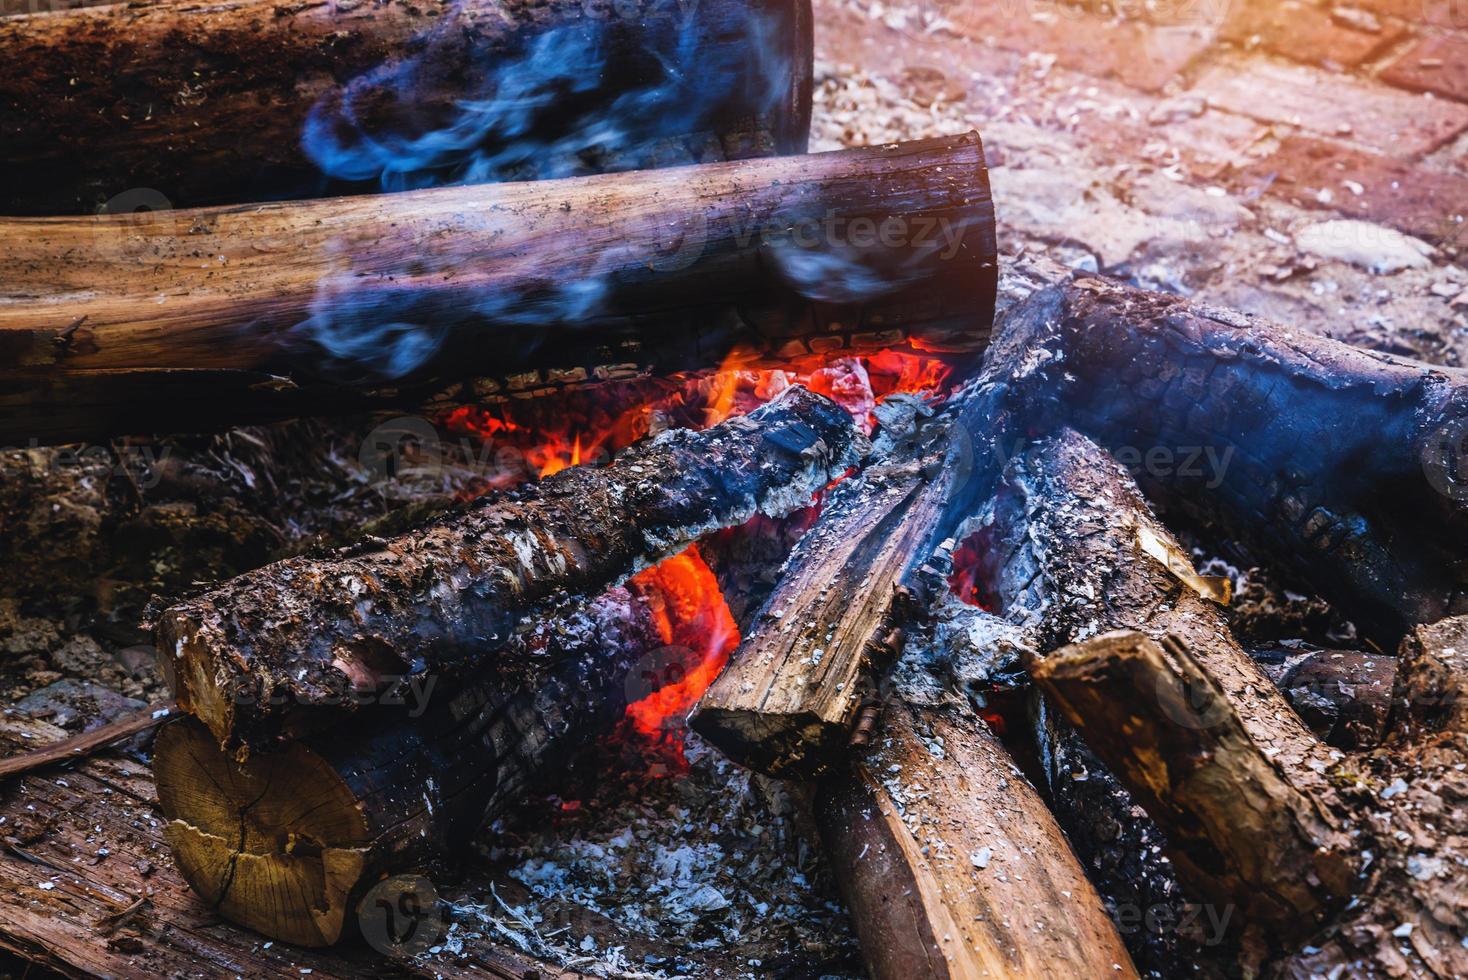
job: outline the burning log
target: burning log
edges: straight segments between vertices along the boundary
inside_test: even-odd
[[[617,588],[584,608],[548,620],[488,657],[464,683],[436,693],[434,684],[415,687],[402,709],[372,708],[345,725],[304,737],[278,752],[261,752],[240,763],[220,748],[206,727],[188,718],[159,734],[154,764],[160,803],[170,822],[164,833],[184,877],[223,917],[276,939],[306,946],[332,945],[354,928],[352,914],[365,891],[386,874],[428,870],[441,857],[461,851],[484,824],[521,801],[540,773],[556,771],[595,736],[608,730],[627,708],[627,677],[642,656],[663,646],[646,599],[639,591]]]
[[[210,5],[165,1],[52,11],[0,20],[0,137],[5,147],[0,213],[35,214],[141,210],[305,196],[378,184],[399,188],[436,182],[516,179],[805,151],[809,124],[812,76],[812,17],[808,0],[713,0],[693,8],[653,3],[632,14],[561,0],[444,0],[282,5],[269,0]]]
[[[891,665],[901,645],[902,626],[912,610],[903,608],[911,570],[934,550],[934,537],[950,509],[962,468],[957,457],[929,444],[911,457],[873,466],[836,488],[814,528],[797,545],[783,575],[728,667],[707,691],[690,719],[691,727],[733,761],[772,776],[809,780],[843,760],[862,706],[874,700],[878,675]]]
[[[1147,490],[1172,505],[1220,523],[1350,612],[1352,619],[1392,644],[1410,626],[1468,609],[1468,580],[1461,557],[1468,544],[1468,372],[1417,363],[1296,332],[1259,319],[1093,278],[1036,295],[1006,332],[1006,353],[993,375],[1012,374],[1017,413],[1035,425],[1071,425],[1110,448]],[[1037,369],[1015,374],[1022,362]]]
[[[593,595],[648,564],[680,550],[710,530],[741,524],[760,512],[776,517],[800,507],[859,458],[863,440],[842,408],[797,386],[748,416],[735,418],[702,433],[673,430],[629,450],[603,470],[576,466],[519,492],[491,498],[393,541],[370,541],[331,558],[293,558],[255,571],[165,611],[157,628],[160,663],[182,707],[200,719],[227,750],[255,744],[287,729],[291,734],[322,723],[329,714],[310,710],[381,689],[396,679],[470,667],[509,639],[520,620],[570,597]]]
[[[816,813],[831,864],[852,913],[869,971],[876,980],[906,980],[916,977],[1133,977],[1137,974],[1115,928],[1051,814],[993,736],[972,716],[957,721],[944,711],[894,705],[887,711],[876,749],[824,782]]]
[[[118,433],[199,429],[291,416],[392,405],[524,397],[548,388],[660,373],[708,370],[736,350],[742,364],[877,347],[972,352],[987,342],[996,286],[994,225],[981,144],[971,135],[880,148],[523,184],[448,188],[370,197],[123,216],[0,220],[4,296],[0,296],[0,440],[64,441]]]

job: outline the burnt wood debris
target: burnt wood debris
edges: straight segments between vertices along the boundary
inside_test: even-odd
[[[634,380],[664,383],[890,351],[933,358],[950,373],[942,392],[898,393],[855,411],[810,383],[768,391],[757,408],[652,431],[614,456],[457,501],[390,533],[297,554],[160,598],[149,610],[157,660],[175,702],[0,766],[29,793],[73,788],[35,779],[49,765],[79,764],[76,797],[46,799],[100,815],[107,774],[84,756],[157,729],[149,760],[162,819],[149,839],[216,916],[276,942],[351,950],[369,892],[387,877],[449,868],[626,718],[640,664],[667,653],[666,611],[638,573],[697,545],[726,593],[739,644],[688,714],[688,728],[734,764],[788,785],[849,909],[867,973],[877,979],[1145,975],[1156,954],[1113,921],[1118,896],[1237,909],[1227,934],[1249,976],[1468,976],[1468,376],[1016,253],[1001,260],[984,148],[977,133],[808,155],[814,76],[812,9],[806,0],[709,0],[683,15],[605,17],[561,0],[206,5],[160,0],[0,16],[0,441],[55,444],[149,433],[198,434],[304,417],[513,404]],[[1344,612],[1370,648],[1270,657],[1234,636],[1230,579],[1198,566],[1194,540],[1223,541],[1263,560]],[[234,942],[164,925],[150,939],[171,969],[187,951],[237,972]],[[61,965],[79,932],[24,916],[21,954]],[[103,931],[141,914],[151,898],[113,885],[76,899],[107,899]],[[485,939],[488,976],[538,976],[541,965]],[[40,862],[10,823],[0,833],[12,853]],[[112,772],[131,800],[144,771]],[[86,968],[117,973],[111,945]]]

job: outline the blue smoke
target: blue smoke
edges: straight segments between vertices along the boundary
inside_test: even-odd
[[[728,122],[735,106],[750,124],[784,114],[792,85],[791,66],[776,17],[733,3],[675,13],[638,19],[588,16],[546,30],[530,26],[465,47],[465,38],[483,36],[455,19],[473,9],[465,3],[423,36],[413,56],[381,66],[320,99],[307,118],[302,139],[304,151],[328,178],[399,191],[454,184],[554,178],[667,163],[694,163],[711,145],[717,159],[726,156],[715,128]],[[368,382],[404,378],[441,354],[455,335],[446,322],[521,325],[579,323],[598,315],[613,290],[611,256],[572,283],[538,286],[535,295],[460,295],[450,308],[427,287],[382,290],[383,269],[358,280],[350,255],[343,269],[320,284],[312,312],[292,333],[326,355],[328,372]],[[397,280],[423,282],[421,260]]]
[[[778,26],[769,16],[750,11],[732,36],[727,26],[696,19],[689,15],[636,20],[585,18],[529,36],[488,45],[484,51],[463,52],[454,13],[428,37],[422,54],[384,65],[322,99],[309,114],[303,134],[303,150],[326,176],[345,181],[377,181],[382,189],[392,191],[453,184],[552,178],[645,165],[648,148],[661,139],[711,133],[718,112],[730,104],[751,105],[767,117],[777,111],[790,88],[790,67],[781,54]]]

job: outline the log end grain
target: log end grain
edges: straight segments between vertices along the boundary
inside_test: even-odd
[[[352,794],[338,775],[304,745],[296,744],[280,754],[261,754],[240,765],[233,762],[200,723],[183,718],[160,732],[156,746],[157,788],[162,811],[169,821],[164,832],[181,872],[192,888],[226,918],[284,942],[311,947],[334,945],[347,927],[356,889],[367,875],[368,825]]]

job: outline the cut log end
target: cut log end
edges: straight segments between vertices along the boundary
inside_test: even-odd
[[[157,738],[155,768],[160,805],[169,822],[164,832],[182,874],[194,890],[225,918],[286,942],[311,947],[333,945],[344,935],[355,891],[367,874],[368,825],[351,790],[330,766],[302,743],[237,765],[197,721],[183,719],[166,727]]]
[[[1095,752],[1132,787],[1150,813],[1164,815],[1180,873],[1203,892],[1242,903],[1254,917],[1273,922],[1281,931],[1306,932],[1351,895],[1358,866],[1350,841],[1326,814],[1326,803],[1295,783],[1251,737],[1225,692],[1180,639],[1171,635],[1159,642],[1133,631],[1118,631],[1077,643],[1030,664],[1032,677],[1082,732]]]

